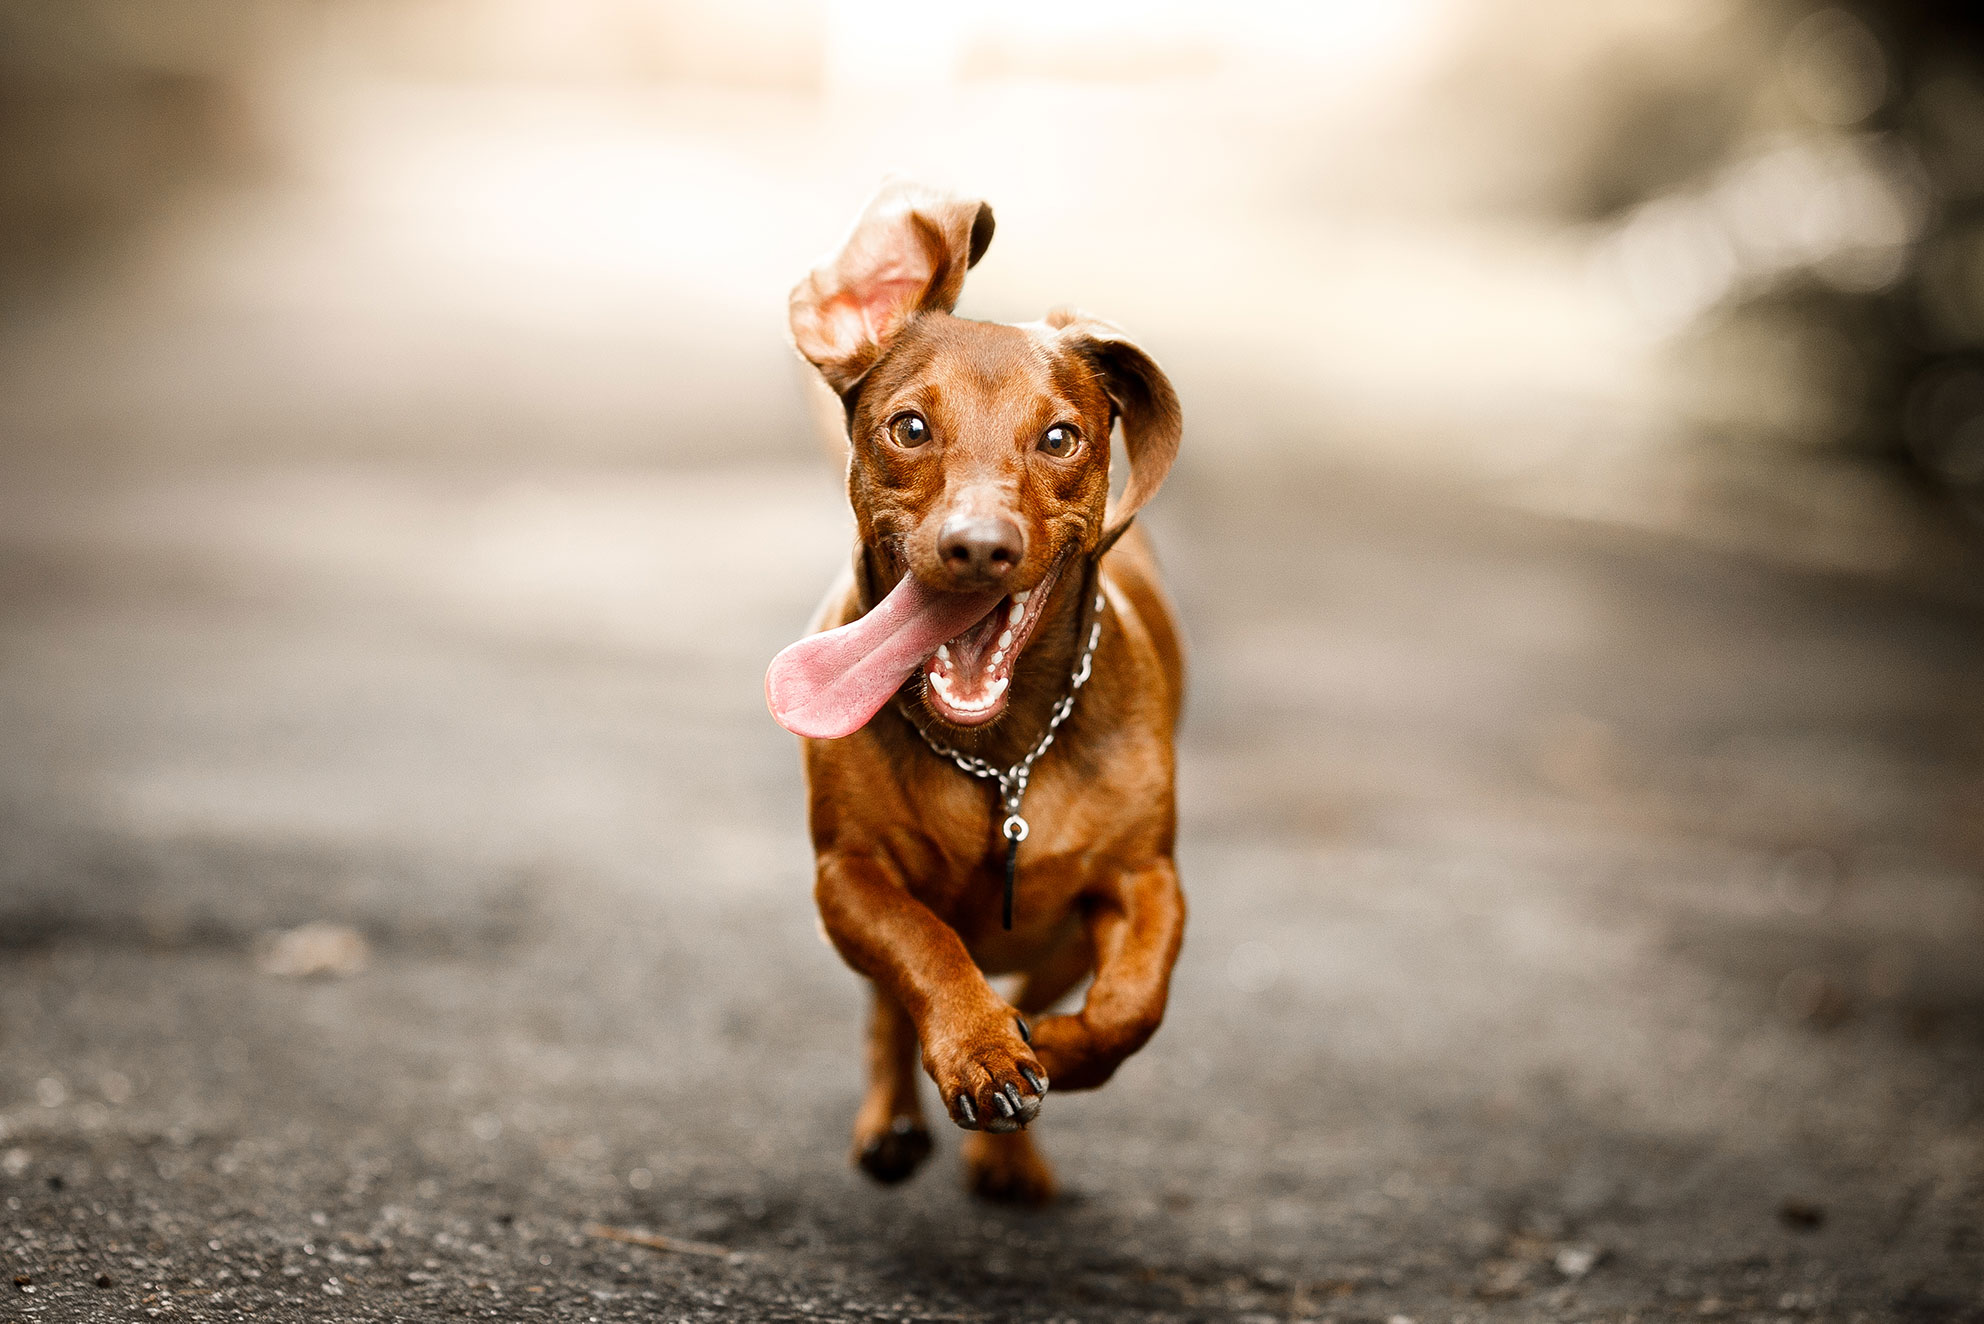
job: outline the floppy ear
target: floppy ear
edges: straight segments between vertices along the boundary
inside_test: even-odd
[[[1135,514],[1156,492],[1174,463],[1182,437],[1182,411],[1170,381],[1155,361],[1116,326],[1069,309],[1057,309],[1047,314],[1046,324],[1059,330],[1064,344],[1090,361],[1121,422],[1130,472],[1122,494],[1108,505],[1098,555],[1107,550],[1126,530]]]
[[[925,310],[950,311],[956,304],[967,268],[977,262],[991,242],[994,226],[992,209],[981,201],[951,197],[905,180],[886,184],[863,212],[839,254],[815,269],[793,290],[789,304],[790,323],[796,346],[837,392],[845,394],[874,364],[912,317]]]

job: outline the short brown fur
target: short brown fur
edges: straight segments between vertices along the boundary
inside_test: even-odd
[[[1025,546],[1007,581],[1017,591],[1058,572],[1039,625],[1014,668],[1005,712],[983,727],[951,725],[927,701],[920,672],[864,728],[840,740],[804,740],[819,913],[827,938],[872,988],[867,1095],[855,1121],[854,1158],[881,1181],[906,1178],[930,1149],[914,1074],[920,1060],[953,1122],[978,1131],[964,1149],[970,1186],[986,1197],[1038,1204],[1054,1194],[1054,1176],[1024,1130],[1047,1090],[1099,1086],[1159,1028],[1186,913],[1172,856],[1175,832],[1173,734],[1184,696],[1182,643],[1146,540],[1128,522],[1168,469],[1181,431],[1175,397],[1158,366],[1111,326],[1065,312],[1023,327],[967,321],[948,315],[961,275],[991,238],[990,208],[898,185],[877,199],[843,252],[794,291],[794,338],[845,403],[851,447],[849,489],[859,534],[854,563],[830,593],[812,627],[825,630],[860,618],[907,573],[936,588],[968,587],[938,553],[938,529],[962,501],[993,508],[1019,525]],[[1003,813],[990,786],[934,754],[920,733],[1005,767],[1037,743],[1080,655],[1088,598],[1104,600],[1091,677],[1032,777],[1023,808],[1032,830],[1021,850],[1013,929],[1002,929]],[[1123,499],[1109,504],[1109,437],[1119,417],[1133,472]],[[890,422],[909,409],[928,421],[934,440],[909,451],[891,443]],[[1078,429],[1082,447],[1070,461],[1042,453],[1034,442],[1055,423]],[[1051,1015],[1052,1005],[1092,975],[1079,1010]],[[987,981],[1005,973],[1022,977],[1010,1001]],[[933,253],[930,235],[950,235],[950,249]],[[1008,1119],[996,1094],[1025,1105]]]

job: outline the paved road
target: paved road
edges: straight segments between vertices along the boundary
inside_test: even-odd
[[[1984,615],[1883,584],[1807,576],[1346,479],[1225,484],[1205,465],[1168,490],[1153,522],[1195,642],[1195,694],[1183,756],[1183,868],[1195,910],[1168,1025],[1106,1091],[1050,1099],[1040,1132],[1071,1194],[1046,1214],[986,1208],[961,1193],[951,1142],[907,1189],[869,1187],[843,1157],[859,1081],[856,983],[814,936],[794,748],[761,712],[761,665],[792,633],[844,543],[832,478],[813,469],[476,471],[387,465],[187,469],[85,484],[15,483],[0,495],[0,1255],[0,1320],[476,1317],[510,1319],[1978,1319],[1984,1298]],[[363,971],[313,980],[266,973],[270,935],[315,920],[356,925],[372,946]],[[588,1233],[589,1223],[720,1246],[715,1255],[655,1250]]]

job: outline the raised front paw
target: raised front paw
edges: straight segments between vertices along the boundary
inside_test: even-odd
[[[1023,1128],[1037,1116],[1050,1080],[1022,1034],[1023,1023],[1016,1014],[1008,1012],[990,1018],[966,1032],[933,1042],[926,1050],[926,1067],[937,1086],[952,1120],[963,1129],[1007,1133]]]

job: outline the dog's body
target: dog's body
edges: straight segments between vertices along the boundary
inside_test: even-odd
[[[822,606],[813,634],[774,662],[767,694],[780,721],[804,734],[818,901],[825,935],[873,988],[868,1092],[855,1123],[855,1159],[884,1182],[908,1177],[930,1148],[915,1084],[918,1054],[954,1122],[974,1132],[965,1156],[974,1189],[988,1196],[1036,1203],[1052,1196],[1054,1178],[1024,1132],[1047,1089],[1097,1086],[1158,1027],[1185,911],[1174,866],[1173,731],[1184,695],[1181,641],[1147,544],[1128,522],[1168,469],[1181,431],[1175,397],[1158,367],[1111,326],[1066,313],[1020,328],[949,317],[964,271],[991,238],[990,209],[897,186],[876,199],[841,255],[794,291],[794,337],[846,406],[852,449],[849,486],[861,537],[853,565]],[[1011,930],[1002,924],[1012,806],[938,747],[1008,770],[1034,752],[1067,695],[1076,699],[1026,783]],[[1110,427],[1120,416],[1132,471],[1123,498],[1107,504]],[[1079,1013],[1041,1015],[1091,973],[1094,979]],[[1010,1003],[986,981],[999,973],[1023,976]]]

